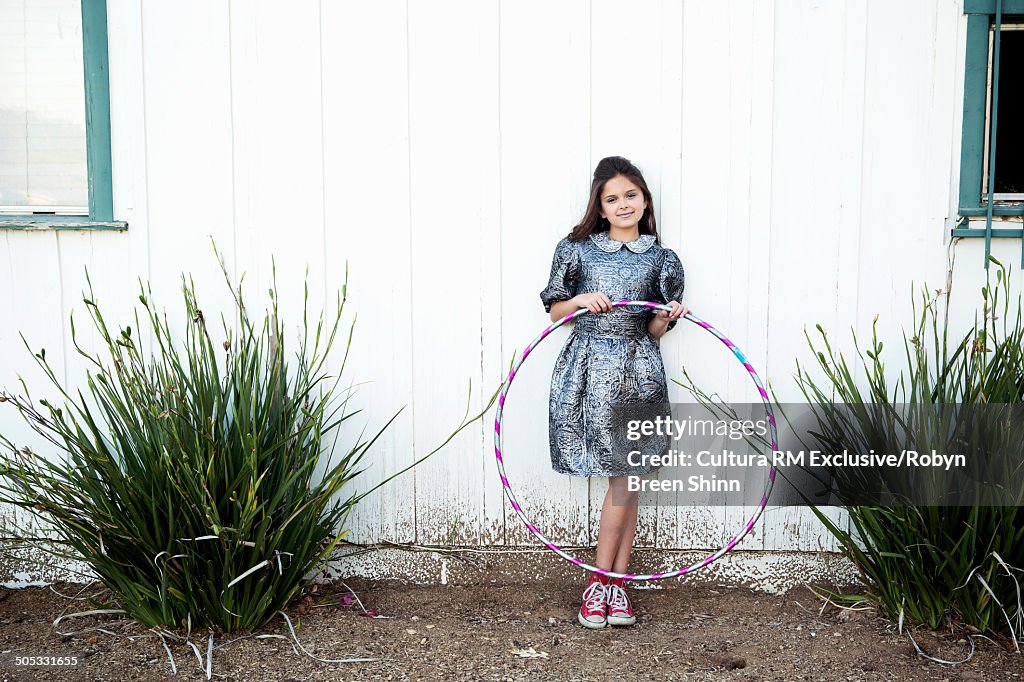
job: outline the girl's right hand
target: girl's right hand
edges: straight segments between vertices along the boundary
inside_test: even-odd
[[[594,292],[577,295],[574,300],[578,308],[586,308],[593,313],[605,313],[613,310],[612,302],[607,296],[599,292]]]

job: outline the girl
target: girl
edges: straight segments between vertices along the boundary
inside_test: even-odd
[[[582,307],[593,313],[579,318],[555,364],[549,402],[549,442],[553,470],[572,476],[611,477],[601,512],[595,566],[618,573],[626,573],[637,523],[637,494],[627,491],[627,476],[653,472],[655,467],[630,466],[613,430],[613,409],[624,405],[668,403],[667,384],[658,341],[688,310],[679,303],[684,287],[684,272],[677,254],[659,244],[650,191],[639,170],[622,156],[602,159],[595,169],[588,206],[582,220],[555,248],[549,283],[539,296],[554,322]],[[622,581],[591,573],[577,620],[586,628],[602,628],[606,625],[632,625],[636,620]],[[673,310],[639,313],[610,305],[620,299],[666,302]]]

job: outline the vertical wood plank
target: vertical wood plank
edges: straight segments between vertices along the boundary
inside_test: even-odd
[[[65,386],[70,394],[77,397],[79,389],[90,406],[96,405],[88,388],[87,373],[94,373],[95,365],[76,350],[71,334],[71,319],[73,315],[76,339],[79,347],[113,370],[113,359],[104,340],[96,328],[84,299],[90,296],[86,272],[92,284],[91,300],[98,306],[110,334],[115,338],[130,326],[130,337],[145,351],[149,327],[138,300],[139,288],[137,276],[131,265],[130,247],[126,233],[77,231],[55,232],[61,270],[60,289],[63,361],[65,368]],[[110,268],[111,263],[124,263],[128,268]],[[134,313],[137,307],[140,311],[138,325]]]
[[[772,230],[773,146],[772,123],[773,118],[774,16],[776,2],[754,2],[750,9],[752,16],[752,49],[747,55],[751,72],[750,95],[751,99],[750,150],[748,162],[749,184],[748,222],[745,272],[733,272],[733,281],[747,289],[746,320],[743,350],[765,382],[770,392],[775,383],[768,367],[768,320],[773,303],[769,294],[770,279],[769,258]],[[767,520],[756,525],[742,545],[743,549],[761,549],[764,543],[763,535]],[[758,403],[758,396],[752,389],[749,378],[742,376],[744,387],[731,394],[737,401]],[[760,489],[766,484],[767,470],[750,471],[744,484]],[[783,382],[791,380],[784,370],[776,379]],[[747,506],[742,515],[747,518],[753,509]]]
[[[324,182],[328,205],[325,215],[328,289],[339,286],[346,262],[349,268],[349,308],[358,316],[347,371],[354,381],[368,382],[358,388],[352,401],[364,412],[342,427],[337,448],[350,446],[363,428],[374,434],[398,409],[406,408],[368,454],[354,488],[365,490],[412,463],[412,344],[410,311],[411,283],[407,47],[405,2],[390,1],[360,5],[323,2],[322,7],[323,64]],[[356,542],[410,542],[415,539],[414,509],[410,502],[414,474],[407,473],[358,503],[348,523],[353,530],[347,539]],[[362,68],[372,62],[374,69]]]
[[[214,238],[221,251],[233,249],[232,216],[230,87],[224,87],[231,79],[228,44],[227,5],[191,1],[173,4],[147,3],[142,10],[143,81],[145,85],[146,196],[149,269],[156,306],[167,310],[172,328],[183,338],[186,321],[181,291],[183,273],[191,274],[211,333],[219,328],[217,311],[227,308],[231,296],[214,257],[210,239]]]
[[[661,59],[661,80],[659,86],[661,97],[660,113],[661,155],[658,163],[661,169],[660,191],[656,201],[660,207],[658,217],[658,229],[662,245],[677,252],[686,270],[691,256],[688,246],[683,240],[683,221],[686,209],[682,204],[682,102],[684,94],[683,69],[683,3],[662,2],[660,19],[662,52]],[[681,322],[672,332],[661,338],[660,344],[671,401],[676,402],[685,399],[679,387],[674,382],[682,379],[684,349],[680,339],[681,332],[689,323]],[[672,504],[658,507],[655,511],[655,531],[651,544],[659,548],[676,547],[680,509]],[[688,294],[684,292],[684,305]]]
[[[681,254],[687,278],[686,304],[698,316],[723,329],[729,328],[730,294],[734,286],[724,280],[731,267],[730,226],[726,223],[724,212],[729,201],[730,115],[729,7],[721,3],[698,2],[683,4],[683,44],[682,157],[681,191],[682,217]],[[736,363],[714,338],[696,325],[686,324],[673,329],[671,341],[682,346],[682,363],[697,386],[720,394],[726,389],[731,363]],[[677,508],[676,546],[687,548],[710,548],[720,545],[719,539],[725,532],[725,512],[723,507],[682,506]],[[679,392],[680,400],[692,402],[692,397]]]
[[[756,100],[759,81],[771,79],[770,58],[772,44],[764,39],[771,25],[769,21],[772,6],[752,1],[728,4],[728,42],[729,120],[727,190],[729,197],[722,211],[729,242],[720,247],[729,253],[729,297],[727,319],[728,335],[765,374],[764,321],[767,317],[767,298],[763,293],[764,282],[752,279],[767,258],[768,213],[754,212],[756,185],[761,179],[756,172],[771,171],[764,158],[767,140],[759,137],[758,121],[770,121],[770,109],[765,110],[763,100]],[[729,360],[723,397],[735,404],[760,403],[760,397],[747,372],[724,347],[718,350]],[[722,531],[717,541],[719,547],[738,534],[757,507],[728,505],[722,509]],[[760,469],[729,470],[724,475],[738,478],[749,500],[766,485],[768,471]],[[757,532],[752,532],[742,546],[747,549],[759,547],[761,542]],[[726,449],[740,451],[749,447],[740,440],[724,443]],[[741,418],[757,419],[765,413],[758,408]],[[758,15],[758,4],[769,16]],[[755,166],[755,158],[761,162],[760,167]]]
[[[285,6],[274,2],[230,3],[232,89],[230,103],[232,128],[234,188],[240,199],[234,203],[237,271],[250,273],[246,280],[256,285],[260,302],[272,281],[272,258],[277,267],[281,314],[293,330],[301,323],[304,278],[308,267],[310,310],[319,310],[328,298],[333,302],[343,276],[343,264],[325,262],[324,227],[323,129],[321,87],[320,4],[315,0],[302,0]]]
[[[838,286],[836,276],[841,258],[840,235],[834,225],[842,204],[842,169],[841,162],[843,94],[844,46],[833,37],[844,34],[845,5],[800,2],[775,5],[775,75],[772,225],[770,256],[772,305],[768,326],[768,371],[781,378],[793,374],[795,357],[806,363],[810,358],[803,332],[817,323],[836,330]],[[764,528],[764,548],[795,547],[813,548],[825,534],[808,509],[784,509],[765,516],[774,522]],[[801,400],[794,382],[777,380],[775,387],[781,400]]]
[[[502,369],[550,322],[537,295],[547,284],[554,246],[580,220],[585,208],[592,170],[589,163],[589,3],[585,0],[556,3],[532,1],[501,4],[501,130],[502,164],[501,185]],[[507,475],[524,510],[544,533],[558,544],[583,545],[588,539],[588,481],[554,473],[551,468],[548,435],[548,403],[552,368],[570,330],[563,326],[537,347],[516,377],[506,405],[503,438]],[[504,507],[505,541],[509,544],[531,544],[535,542],[506,501]],[[541,12],[547,20],[536,21]]]
[[[4,231],[0,236],[0,244],[4,249],[0,263],[0,284],[4,293],[0,298],[0,318],[6,321],[0,328],[0,388],[23,398],[31,397],[33,408],[45,416],[49,411],[38,402],[43,398],[58,406],[63,405],[63,397],[32,356],[45,348],[45,357],[58,381],[66,385],[66,367],[64,345],[67,328],[61,282],[60,253],[56,233]],[[27,447],[51,460],[57,460],[65,454],[35,432],[10,403],[0,404],[0,432],[18,448]],[[39,521],[22,509],[0,504],[0,530],[12,533],[20,531],[33,535]]]
[[[150,281],[150,247],[149,242],[146,115],[142,4],[132,0],[108,0],[108,41],[111,102],[118,105],[111,107],[111,149],[114,217],[129,222],[128,232],[108,241],[124,244],[127,252],[116,261],[122,264],[131,263],[126,270],[134,284],[137,278]]]
[[[482,385],[481,302],[482,278],[480,260],[491,213],[484,204],[498,173],[495,137],[488,123],[497,113],[497,6],[478,3],[445,2],[438,4],[409,6],[410,163],[412,223],[412,300],[415,440],[417,449],[425,451],[444,440],[461,418],[466,406],[468,378],[476,386]],[[462,432],[441,452],[415,469],[417,541],[428,543],[478,543],[483,509],[483,424]]]
[[[0,314],[5,321],[0,327],[0,357],[4,358],[0,368],[0,387],[13,394],[25,396],[22,379],[27,387],[36,409],[45,415],[47,411],[38,401],[45,398],[58,405],[62,397],[32,356],[45,348],[45,357],[58,381],[65,382],[64,340],[66,323],[63,311],[60,262],[56,234],[52,232],[32,232],[4,231],[2,235],[4,249],[2,282],[4,286]],[[1,404],[0,409],[0,425],[5,436],[19,447],[28,446],[48,456],[60,456],[55,448],[35,433],[11,404]]]

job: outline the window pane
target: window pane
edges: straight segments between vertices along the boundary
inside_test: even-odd
[[[80,0],[0,0],[0,212],[32,212],[87,213],[88,197],[82,36]]]
[[[995,194],[1024,194],[1024,107],[1024,93],[1022,89],[1022,77],[1024,68],[1024,27],[1003,31],[1001,35],[998,115],[997,121],[996,152]]]

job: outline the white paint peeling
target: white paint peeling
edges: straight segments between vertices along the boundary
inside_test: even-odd
[[[357,576],[362,578],[403,580],[415,584],[473,584],[499,577],[519,582],[528,581],[539,582],[554,578],[581,574],[580,570],[544,549],[487,550],[469,549],[462,558],[456,549],[449,556],[434,552],[404,550],[388,547],[337,560],[328,568],[333,577]],[[769,593],[780,593],[806,583],[854,584],[859,582],[857,571],[851,562],[840,554],[820,552],[734,551],[704,570],[676,579],[680,582],[697,581],[741,585]],[[652,571],[671,570],[706,556],[697,552],[676,552],[661,550],[636,550],[638,564]]]
[[[548,550],[528,547],[500,549],[454,548],[449,552],[395,548],[388,546],[369,549],[331,562],[326,569],[332,578],[359,577],[370,579],[398,580],[416,584],[474,584],[499,576],[504,579],[534,582],[580,574],[581,570],[564,561]],[[730,583],[769,593],[779,593],[805,583],[855,584],[860,581],[855,566],[842,555],[829,552],[733,551],[704,570],[674,580],[681,582],[696,581]],[[21,548],[16,558],[8,551],[0,562],[0,576],[2,587],[17,588],[50,584],[57,581],[85,583],[91,573],[83,563],[56,559],[41,552]],[[655,572],[670,571],[699,560],[705,553],[650,549],[637,549],[634,569]],[[592,550],[577,550],[585,559]]]
[[[47,581],[38,580],[34,580],[30,574],[25,572],[15,572],[12,580],[0,583],[0,587],[11,589],[18,589],[28,587],[39,587],[48,585]]]
[[[441,565],[440,572],[440,577],[439,581],[441,585],[448,585],[448,560],[442,557],[440,560]]]

